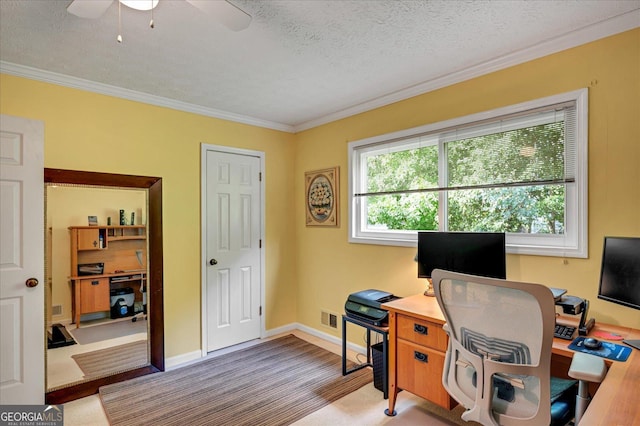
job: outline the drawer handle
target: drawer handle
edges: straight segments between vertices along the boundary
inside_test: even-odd
[[[415,323],[414,326],[414,332],[424,335],[428,335],[428,327],[420,324]]]
[[[428,355],[420,352],[418,351],[414,351],[414,359],[420,362],[428,363]]]
[[[98,280],[93,280],[95,281],[91,281],[91,285],[95,286],[100,284],[100,281]]]

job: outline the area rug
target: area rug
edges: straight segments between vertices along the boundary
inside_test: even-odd
[[[99,325],[76,328],[73,326],[69,327],[68,330],[75,340],[80,344],[87,344],[138,333],[147,333],[147,320],[141,319],[134,322],[130,320],[113,322]]]
[[[148,349],[147,339],[90,352],[76,354],[71,356],[78,365],[85,375],[84,378],[99,377],[106,375],[128,370],[148,364]]]
[[[141,424],[166,425],[288,425],[373,381],[370,369],[359,370],[346,376],[342,376],[341,357],[292,335],[288,335],[244,349],[167,372],[153,374],[100,388],[99,395],[111,426],[136,426]]]

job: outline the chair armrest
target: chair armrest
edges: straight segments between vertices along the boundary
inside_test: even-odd
[[[604,361],[602,358],[592,355],[584,353],[576,352],[573,357],[568,374],[570,377],[578,380],[582,380],[594,383],[600,383],[606,375],[607,369]]]

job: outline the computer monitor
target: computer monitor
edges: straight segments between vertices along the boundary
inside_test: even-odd
[[[601,270],[598,298],[640,310],[640,238],[624,237],[605,237],[604,241]]]
[[[605,237],[603,249],[598,298],[640,310],[640,237]],[[640,340],[624,340],[631,346],[640,349]]]
[[[431,274],[434,269],[441,269],[456,272],[488,277],[506,279],[506,260],[505,233],[471,232],[442,232],[420,231],[418,235],[418,278],[431,278]]]

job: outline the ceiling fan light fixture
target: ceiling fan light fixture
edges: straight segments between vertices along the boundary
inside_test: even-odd
[[[159,0],[119,0],[122,4],[126,6],[137,10],[146,11],[154,9],[158,4]]]

